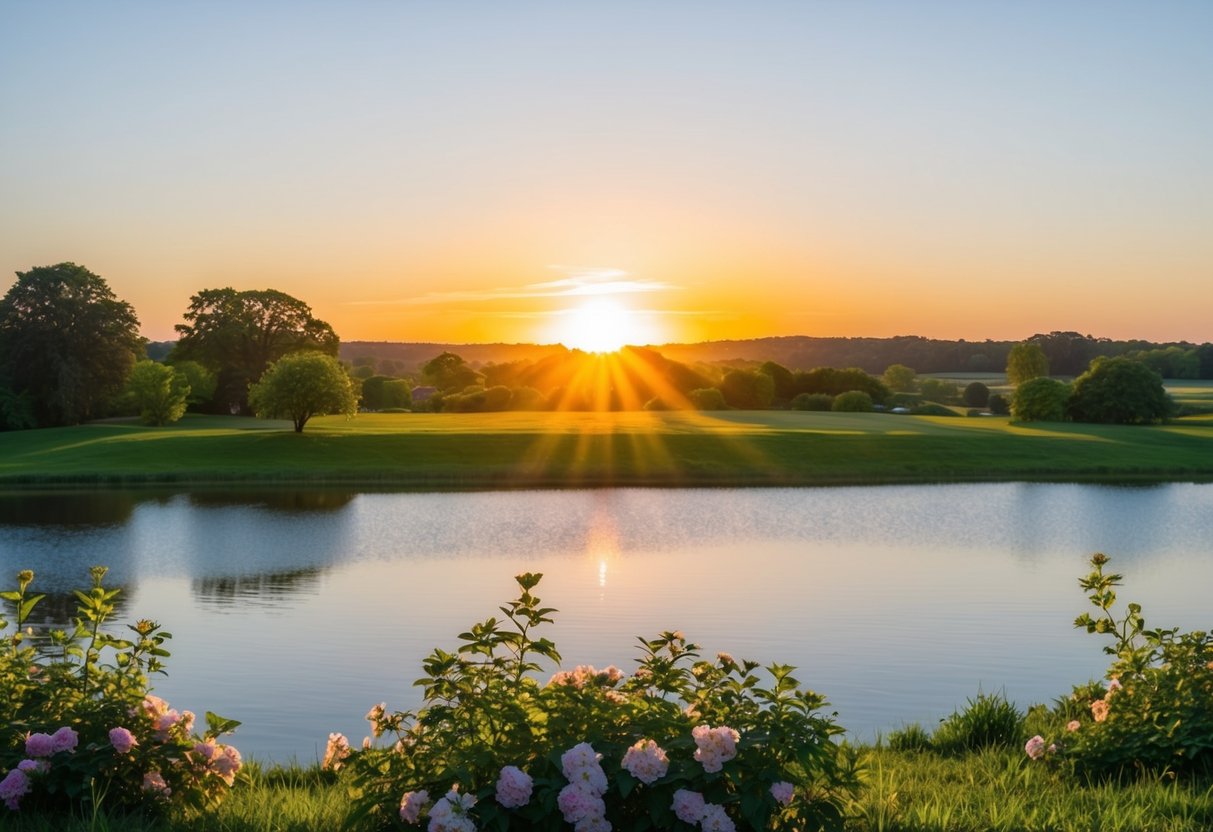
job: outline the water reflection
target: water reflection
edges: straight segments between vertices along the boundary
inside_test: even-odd
[[[130,492],[87,492],[0,493],[0,525],[40,527],[54,526],[67,528],[120,525],[128,522],[139,499]],[[156,499],[150,496],[143,499]]]
[[[525,571],[546,573],[538,594],[559,612],[549,634],[573,663],[627,664],[636,637],[679,628],[710,652],[795,664],[806,683],[828,695],[848,729],[869,735],[914,719],[929,724],[982,689],[1003,690],[1022,703],[1047,700],[1104,668],[1099,643],[1069,626],[1086,604],[1075,582],[1092,550],[1108,551],[1152,625],[1208,628],[1206,588],[1213,580],[1213,485],[1174,484],[1145,489],[1068,485],[999,484],[884,488],[655,490],[407,494],[308,491],[182,494],[89,495],[110,514],[81,506],[84,518],[124,517],[116,522],[76,523],[61,495],[9,497],[10,520],[0,521],[0,577],[34,567],[38,589],[58,593],[40,624],[71,619],[71,588],[88,585],[88,565],[110,564],[109,584],[123,586],[123,614],[160,620],[174,635],[169,675],[156,690],[179,707],[224,713],[245,721],[237,740],[243,751],[266,758],[311,760],[331,730],[361,737],[361,715],[378,700],[410,708],[420,660],[513,595],[512,575]]]
[[[191,593],[200,603],[213,607],[221,608],[250,603],[277,605],[289,600],[291,596],[298,594],[317,594],[325,569],[312,568],[279,573],[200,578],[191,582]]]

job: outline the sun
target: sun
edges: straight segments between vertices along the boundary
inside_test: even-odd
[[[556,340],[568,347],[589,352],[601,353],[614,352],[626,345],[639,345],[653,342],[652,334],[645,322],[643,313],[639,313],[614,300],[597,298],[560,313],[556,334]]]

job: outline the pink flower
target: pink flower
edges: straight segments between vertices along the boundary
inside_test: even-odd
[[[384,729],[384,721],[386,713],[386,703],[382,702],[373,706],[365,718],[372,724],[372,732],[375,737],[381,736]]]
[[[633,776],[642,783],[648,785],[665,776],[668,770],[669,762],[667,755],[653,739],[642,739],[629,748],[622,759],[622,766]]]
[[[589,743],[580,743],[564,753],[561,758],[563,774],[571,783],[595,795],[603,795],[606,791],[608,783],[599,761],[602,755],[596,753]]]
[[[20,798],[30,791],[31,785],[26,773],[18,767],[8,772],[4,779],[0,783],[0,797],[9,809],[15,811],[19,810]]]
[[[584,818],[574,824],[574,832],[610,832],[612,825],[604,816],[591,815]]]
[[[1030,759],[1035,760],[1041,759],[1044,755],[1046,746],[1043,737],[1037,735],[1029,739],[1025,745],[1025,752]]]
[[[129,730],[123,727],[115,727],[108,732],[109,741],[117,754],[127,754],[134,746],[138,745],[136,738]]]
[[[224,745],[219,747],[218,752],[211,758],[211,768],[228,786],[232,786],[236,775],[242,766],[242,760],[239,752],[234,746]]]
[[[513,765],[502,767],[496,786],[496,801],[505,808],[516,808],[526,805],[530,800],[534,783],[530,776],[517,767]]]
[[[171,732],[174,727],[183,720],[182,714],[173,708],[158,715],[153,718],[157,739],[163,742],[168,740]]]
[[[400,805],[400,817],[402,821],[411,824],[417,823],[423,808],[429,801],[429,796],[426,790],[406,792],[402,797]]]
[[[152,771],[145,774],[143,778],[142,787],[143,791],[150,793],[159,798],[167,798],[171,795],[172,791],[159,771]]]
[[[1073,732],[1079,730],[1081,726],[1080,720],[1072,720],[1066,724],[1066,730],[1069,732]]]
[[[52,736],[53,748],[55,753],[66,751],[74,751],[78,743],[78,735],[76,731],[69,727],[60,727]]]
[[[1109,695],[1113,693],[1122,689],[1122,685],[1118,678],[1112,678],[1107,687],[1108,693]]]
[[[37,774],[45,773],[50,770],[50,762],[47,760],[37,760],[25,759],[18,763],[17,768],[28,774],[39,773]]]
[[[434,804],[430,811],[430,821],[427,827],[429,832],[475,832],[475,825],[469,814],[470,810],[476,803],[475,796],[468,794],[461,795],[453,788],[441,799]]]
[[[785,781],[781,781],[773,784],[770,788],[770,792],[774,798],[780,805],[785,806],[790,804],[794,795],[794,786],[790,783]]]
[[[25,748],[26,755],[33,758],[38,758],[49,757],[55,752],[54,741],[51,735],[44,733],[31,733],[26,737]]]
[[[702,725],[692,729],[692,735],[697,746],[693,759],[702,763],[706,773],[720,772],[724,763],[736,757],[736,744],[741,737],[736,730],[723,726],[712,728]]]
[[[700,822],[703,832],[736,832],[735,824],[727,815],[723,806],[715,804],[707,804]]]
[[[330,733],[324,758],[321,764],[322,770],[337,771],[342,767],[343,763],[350,755],[351,751],[348,739],[342,733]]]
[[[204,762],[208,763],[214,757],[218,750],[214,740],[208,740],[195,743],[192,750],[196,754],[201,757]]]
[[[679,819],[686,823],[693,824],[698,824],[703,817],[706,807],[705,801],[701,793],[680,789],[674,793],[671,807]]]
[[[1106,720],[1109,712],[1109,706],[1106,700],[1102,699],[1092,702],[1090,708],[1095,722],[1100,723]]]
[[[557,798],[557,804],[566,822],[575,824],[588,817],[603,817],[605,813],[605,804],[600,796],[584,789],[573,782],[562,789]]]

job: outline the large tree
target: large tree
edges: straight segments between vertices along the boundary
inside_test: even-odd
[[[334,356],[338,353],[339,339],[329,324],[313,317],[310,307],[302,301],[277,290],[239,291],[229,288],[204,290],[193,296],[184,317],[186,323],[175,327],[180,337],[173,353],[173,360],[195,360],[216,374],[217,384],[214,402],[220,408],[242,411],[247,410],[249,385],[259,379],[270,364],[291,353],[311,350]]]
[[[1076,421],[1124,424],[1148,424],[1166,419],[1173,411],[1173,402],[1166,392],[1159,374],[1144,363],[1124,357],[1106,358],[1101,357],[1094,360],[1088,370],[1075,379],[1067,408],[1070,417]]]
[[[1040,345],[1034,342],[1023,342],[1012,347],[1008,356],[1006,370],[1008,382],[1013,385],[1019,385],[1032,379],[1049,375],[1049,361]]]
[[[81,266],[68,262],[17,273],[17,280],[0,302],[0,378],[6,378],[12,394],[25,397],[38,425],[76,424],[95,416],[122,388],[135,361],[143,354],[144,342],[138,331],[139,324],[131,305],[116,298],[104,279]]]
[[[285,356],[273,364],[249,390],[249,401],[257,416],[264,418],[286,418],[292,421],[295,432],[302,432],[305,424],[312,416],[341,413],[352,416],[357,410],[357,397],[354,391],[355,383],[336,359],[329,355],[315,351],[306,351]]]

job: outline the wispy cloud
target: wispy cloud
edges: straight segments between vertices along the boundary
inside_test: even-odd
[[[549,269],[565,274],[558,279],[509,287],[499,287],[485,290],[434,292],[404,298],[348,301],[347,305],[427,305],[474,302],[490,302],[504,300],[649,293],[676,290],[677,286],[662,281],[631,278],[625,270],[609,268],[571,267],[552,265]]]

